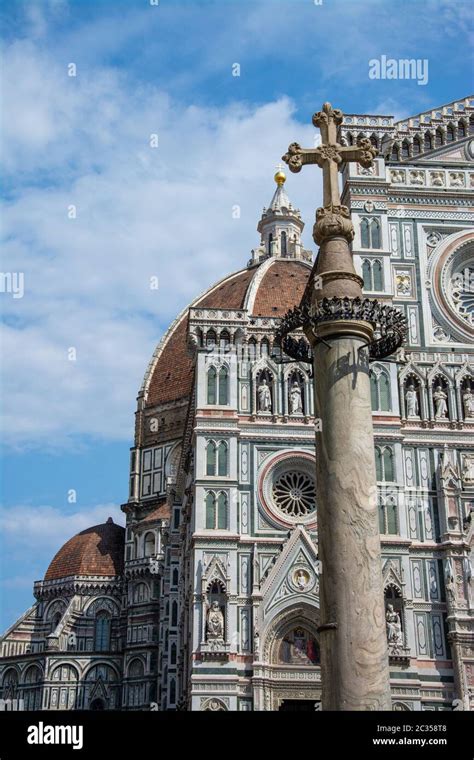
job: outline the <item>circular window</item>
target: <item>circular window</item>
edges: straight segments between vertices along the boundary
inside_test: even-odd
[[[315,525],[316,517],[315,457],[308,453],[302,451],[289,453],[280,453],[267,460],[259,479],[259,494],[261,503],[268,517],[279,526],[283,525],[288,527],[300,523]]]
[[[287,514],[293,517],[305,516],[315,511],[315,483],[305,472],[291,471],[282,474],[276,481],[273,486],[273,497],[277,507]]]
[[[474,237],[472,232],[463,232],[452,235],[445,239],[434,251],[428,265],[428,278],[431,283],[430,302],[431,310],[434,318],[445,334],[445,338],[454,342],[471,343],[474,336],[474,290],[473,286],[474,274]]]
[[[474,292],[472,285],[474,282],[474,255],[467,263],[460,263],[453,273],[448,285],[448,297],[455,311],[470,324],[474,327]]]

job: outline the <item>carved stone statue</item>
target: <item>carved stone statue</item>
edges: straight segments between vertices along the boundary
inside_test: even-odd
[[[474,419],[474,395],[471,388],[467,387],[463,394],[463,400],[464,414],[466,419]]]
[[[271,396],[270,387],[268,386],[266,378],[263,378],[262,382],[258,387],[258,402],[259,410],[264,412],[271,411],[272,405],[271,400]]]
[[[470,454],[466,454],[464,457],[462,474],[462,478],[464,482],[470,482],[470,483],[474,482],[474,455]]]
[[[432,172],[430,173],[431,185],[434,186],[444,186],[445,182],[444,172],[437,171],[436,172]]]
[[[394,608],[392,604],[388,604],[387,607],[386,616],[387,638],[389,645],[394,645],[399,646],[403,644],[403,636],[401,628],[401,623],[399,614]]]
[[[223,641],[224,637],[224,617],[219,605],[219,601],[213,601],[207,615],[207,641]]]
[[[297,587],[301,590],[305,589],[309,582],[309,577],[307,572],[300,568],[295,574],[294,581]]]
[[[438,385],[435,390],[433,394],[433,399],[435,403],[435,418],[446,418],[448,413],[447,400],[447,395],[442,389],[441,385]]]
[[[419,417],[419,412],[418,397],[417,392],[414,385],[410,384],[407,388],[405,397],[406,399],[407,413],[407,417]]]
[[[302,413],[302,401],[301,390],[299,385],[297,381],[294,381],[291,387],[289,397],[290,395],[290,414],[297,414]]]

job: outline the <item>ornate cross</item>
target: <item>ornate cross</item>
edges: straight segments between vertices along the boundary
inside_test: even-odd
[[[321,111],[314,114],[312,118],[313,125],[320,128],[322,141],[319,147],[312,149],[304,149],[297,143],[290,144],[288,151],[282,158],[288,165],[292,172],[299,172],[304,164],[316,164],[323,169],[323,208],[317,209],[314,233],[315,240],[319,245],[326,237],[336,234],[342,234],[351,241],[353,237],[353,230],[348,209],[340,203],[338,183],[338,169],[340,164],[344,162],[356,161],[366,168],[370,168],[378,151],[367,138],[360,139],[355,147],[348,147],[340,145],[337,141],[337,126],[342,123],[343,115],[342,111],[338,109],[333,109],[330,103],[324,103]]]

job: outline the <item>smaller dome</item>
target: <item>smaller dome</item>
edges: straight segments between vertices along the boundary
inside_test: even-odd
[[[125,531],[123,527],[114,523],[110,516],[106,523],[100,524],[87,529],[79,533],[66,542],[57,553],[51,562],[45,575],[44,581],[55,580],[72,576],[120,576],[123,570],[124,541]]]

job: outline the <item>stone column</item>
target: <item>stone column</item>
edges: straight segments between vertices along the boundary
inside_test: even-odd
[[[306,333],[313,345],[314,361],[315,417],[322,421],[316,431],[316,469],[319,557],[322,562],[320,639],[322,671],[322,710],[391,710],[391,704],[379,532],[370,386],[368,344],[373,338],[373,326],[368,322],[334,316],[334,320],[315,323]],[[314,273],[311,303],[316,307],[323,297],[361,297],[361,283],[354,270],[347,240],[342,237],[333,237],[322,243]]]

